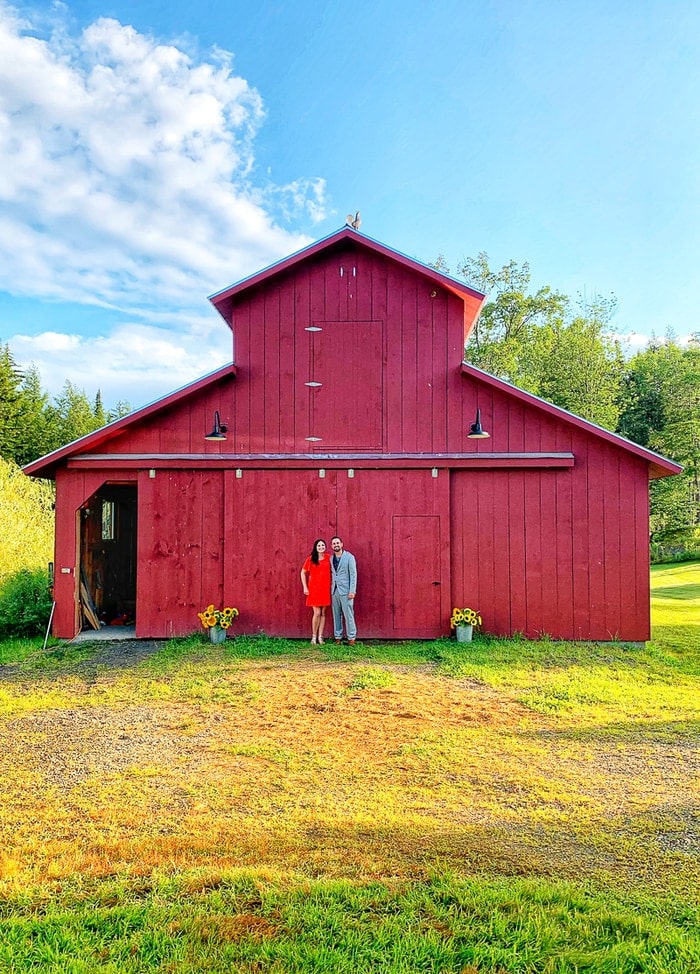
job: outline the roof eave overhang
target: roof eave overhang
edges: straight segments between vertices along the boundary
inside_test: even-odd
[[[480,381],[507,394],[512,397],[533,406],[554,417],[592,434],[633,454],[648,462],[649,466],[649,479],[656,479],[681,473],[683,469],[681,465],[600,426],[513,385],[505,380],[496,377],[464,361],[461,367],[462,374]]]
[[[24,473],[30,476],[51,479],[55,477],[57,467],[67,459],[76,455],[91,451],[112,439],[130,426],[156,414],[185,398],[212,385],[229,376],[236,377],[236,366],[230,363],[222,367],[104,426],[30,463],[23,467]]]
[[[233,309],[237,300],[244,292],[267,282],[272,278],[291,269],[319,253],[339,246],[347,242],[363,247],[423,276],[427,280],[460,298],[464,302],[465,316],[465,341],[485,300],[484,294],[460,281],[346,226],[227,288],[210,296],[209,300],[231,328],[233,320]]]

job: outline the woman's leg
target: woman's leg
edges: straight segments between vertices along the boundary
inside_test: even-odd
[[[311,641],[313,645],[317,642],[321,617],[321,608],[317,606],[313,606],[312,627],[312,636]]]
[[[320,606],[320,619],[318,629],[318,642],[323,644],[323,633],[325,628],[326,612],[326,606]]]

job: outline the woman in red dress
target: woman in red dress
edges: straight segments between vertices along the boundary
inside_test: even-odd
[[[324,644],[323,634],[325,625],[326,608],[331,604],[331,579],[330,556],[326,554],[326,543],[321,539],[317,539],[314,544],[311,554],[306,560],[301,570],[301,580],[307,606],[311,606],[313,610],[311,644]]]

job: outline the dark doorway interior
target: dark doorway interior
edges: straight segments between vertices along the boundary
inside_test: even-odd
[[[82,628],[87,629],[113,625],[131,625],[135,623],[136,585],[137,487],[132,484],[104,484],[85,504],[81,511],[81,550],[80,554],[82,619]]]

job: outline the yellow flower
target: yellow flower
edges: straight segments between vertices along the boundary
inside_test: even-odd
[[[482,624],[482,619],[479,613],[472,609],[468,608],[454,608],[452,614],[450,622],[451,628],[461,625],[467,625],[478,626]]]
[[[209,628],[217,624],[217,620],[214,605],[210,604],[203,612],[197,614],[205,628]]]
[[[216,626],[226,629],[231,625],[233,621],[239,614],[239,609],[232,607],[226,607],[222,609],[215,609],[214,604],[210,604],[204,611],[197,614],[204,628],[210,628]]]

